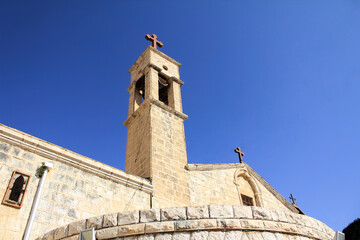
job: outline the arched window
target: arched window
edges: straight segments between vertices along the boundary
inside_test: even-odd
[[[14,171],[11,178],[2,203],[6,205],[12,206],[18,208],[20,208],[24,199],[24,197],[28,184],[30,177],[29,175],[16,171]]]
[[[254,179],[245,167],[236,170],[234,174],[234,182],[238,191],[240,204],[246,206],[256,206],[261,207],[263,206],[261,194],[260,189]]]

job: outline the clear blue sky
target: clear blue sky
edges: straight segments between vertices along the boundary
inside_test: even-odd
[[[156,33],[165,46],[160,50],[181,63],[181,78],[185,83],[182,90],[184,112],[189,115],[185,128],[189,163],[234,163],[239,160],[233,150],[239,145],[246,152],[245,161],[286,198],[292,193],[305,213],[324,222],[336,230],[340,230],[360,215],[360,127],[360,2],[356,0],[227,1],[7,1],[1,0],[0,5],[0,122],[14,128],[118,168],[124,169],[126,141],[126,128],[122,124],[127,117],[129,75],[127,71],[148,45],[143,35]]]

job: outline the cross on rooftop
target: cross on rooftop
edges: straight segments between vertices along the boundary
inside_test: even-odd
[[[294,198],[292,194],[290,194],[289,200],[290,198],[292,200],[292,204],[295,204],[296,199]]]
[[[152,46],[156,49],[158,45],[160,48],[163,47],[164,44],[161,42],[157,40],[157,36],[156,34],[152,34],[151,36],[148,34],[146,34],[145,37],[145,39],[150,41],[152,42]]]
[[[241,149],[242,148],[238,147],[233,151],[236,153],[238,153],[239,158],[239,162],[242,163],[243,161],[242,157],[245,155],[242,151],[241,153]]]

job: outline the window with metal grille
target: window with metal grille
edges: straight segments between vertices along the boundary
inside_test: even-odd
[[[242,201],[244,206],[254,206],[253,201],[253,199],[252,198],[245,195],[241,194]]]

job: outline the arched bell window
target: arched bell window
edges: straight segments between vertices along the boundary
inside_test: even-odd
[[[158,87],[159,97],[158,95],[159,100],[165,104],[166,105],[168,105],[169,101],[169,82],[166,78],[166,77],[160,74],[159,73]]]
[[[11,178],[2,203],[5,205],[14,206],[12,207],[20,208],[22,205],[27,187],[29,182],[30,176],[26,174],[16,171],[14,171]]]

